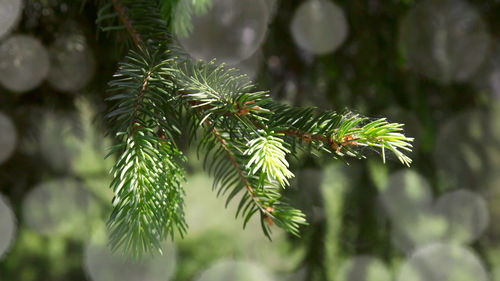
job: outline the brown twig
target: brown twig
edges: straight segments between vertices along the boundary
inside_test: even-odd
[[[137,122],[137,114],[139,107],[140,102],[142,99],[144,95],[144,93],[148,85],[149,81],[151,78],[151,71],[148,71],[147,75],[144,79],[141,89],[137,98],[134,105],[134,109],[133,113],[132,122],[133,123]]]
[[[240,179],[243,183],[248,191],[255,200],[257,197],[253,189],[248,181],[245,176],[243,171],[240,167],[236,160],[236,159],[231,151],[227,145],[226,141],[224,140],[219,132],[215,126],[212,126],[212,122],[210,120],[206,119],[204,122],[208,127],[212,127],[212,132],[214,135],[216,139],[221,145],[224,149],[233,166],[236,168]],[[196,108],[195,108],[198,114],[201,115],[201,113],[202,109],[198,107]],[[188,103],[192,106],[197,104],[194,102],[193,102]]]
[[[128,17],[126,13],[126,11],[124,7],[119,4],[118,0],[111,0],[112,3],[114,8],[123,24],[124,24],[127,30],[127,31],[137,47],[143,47],[143,43],[141,38],[139,34],[136,31],[132,23]]]
[[[127,15],[124,7],[119,4],[118,0],[111,0],[112,4],[120,19],[125,26],[128,33],[134,42],[137,47],[142,47],[143,45],[140,35],[136,31],[132,23]],[[139,94],[134,105],[134,110],[132,119],[132,123],[137,123],[137,115],[139,104],[142,99],[151,77],[151,71],[148,71],[147,75],[144,80]]]
[[[311,134],[307,132],[301,132],[297,130],[283,130],[278,133],[282,133],[288,136],[301,138],[303,142],[308,143],[312,141],[319,141],[328,143],[329,146],[338,153],[343,146],[357,146],[356,137],[355,135],[348,135],[343,137],[341,141],[334,140],[333,138],[317,134]]]
[[[282,133],[288,136],[292,136],[300,138],[304,140],[309,140],[309,142],[313,140],[315,140],[325,142],[330,142],[331,138],[326,137],[321,135],[315,135],[317,134],[310,135],[309,133],[305,132],[301,132],[297,130],[284,130],[279,132],[280,133]]]
[[[242,169],[241,169],[234,156],[227,145],[226,141],[224,140],[218,131],[217,128],[213,127],[212,131],[214,135],[218,142],[222,145],[225,150],[227,155],[234,167],[237,169],[240,180],[243,182],[248,191],[251,195],[254,198],[258,198],[257,197],[253,189],[248,181],[245,177]],[[210,126],[212,124],[208,123],[206,123]],[[209,122],[208,120],[205,122]]]

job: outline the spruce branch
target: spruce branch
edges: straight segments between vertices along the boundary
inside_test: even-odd
[[[165,79],[170,74],[162,67],[169,62],[163,53],[136,52],[131,51],[109,84],[111,92],[119,92],[109,99],[117,102],[115,107],[107,116],[113,124],[113,130],[120,142],[112,148],[110,154],[121,154],[112,170],[113,180],[111,184],[115,195],[113,201],[114,209],[108,224],[110,231],[110,243],[114,249],[121,247],[126,251],[138,255],[151,249],[160,249],[160,241],[169,236],[173,237],[176,230],[182,237],[186,230],[183,208],[183,198],[184,192],[181,185],[184,180],[183,163],[186,159],[177,148],[171,135],[180,132],[172,118],[165,119],[174,104],[175,97],[169,97],[161,88],[172,84]],[[171,107],[159,106],[170,103]],[[170,132],[167,138],[163,132]]]
[[[101,29],[109,31],[126,31],[135,45],[121,64],[109,87],[113,95],[108,99],[115,104],[108,116],[112,124],[110,131],[116,135],[119,142],[110,153],[121,154],[112,170],[113,180],[111,186],[115,192],[114,210],[109,222],[112,247],[119,247],[138,255],[152,249],[159,249],[160,241],[178,232],[182,236],[187,229],[184,221],[183,204],[184,157],[175,144],[175,136],[186,132],[191,141],[197,141],[197,153],[204,153],[204,167],[214,178],[213,189],[220,195],[227,196],[226,205],[239,196],[236,217],[242,216],[244,227],[255,214],[259,214],[263,233],[270,238],[271,228],[274,224],[298,236],[300,227],[307,224],[303,213],[289,205],[281,193],[293,176],[286,158],[295,153],[297,147],[315,152],[324,152],[338,159],[347,156],[364,158],[364,147],[380,149],[385,163],[385,149],[389,150],[405,165],[410,165],[411,160],[405,153],[411,151],[411,139],[402,133],[403,124],[389,123],[385,118],[374,120],[349,112],[339,113],[311,108],[294,107],[273,102],[267,91],[261,91],[237,70],[215,62],[194,61],[171,39],[168,22],[161,17],[166,0],[109,0],[103,3],[98,18],[98,23],[110,25]],[[201,132],[200,138],[196,140],[197,132]]]

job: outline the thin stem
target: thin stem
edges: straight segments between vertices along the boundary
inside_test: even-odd
[[[359,144],[355,140],[355,136],[351,135],[345,136],[341,142],[337,141],[332,138],[317,134],[313,134],[311,135],[307,132],[301,132],[297,130],[284,130],[279,132],[291,137],[296,137],[301,138],[304,142],[319,141],[328,143],[330,147],[338,152],[342,146],[356,146]]]
[[[247,179],[245,178],[243,170],[241,169],[234,156],[227,145],[226,141],[224,140],[218,131],[217,128],[213,127],[212,131],[214,135],[218,142],[222,145],[226,152],[228,156],[228,157],[235,168],[237,169],[240,179],[244,184],[251,195],[251,196],[255,198],[257,197],[254,192],[253,189]],[[210,121],[207,120],[206,122],[209,126],[211,125]]]
[[[134,107],[133,115],[132,119],[132,123],[136,122],[137,114],[140,102],[141,101],[143,97],[147,87],[150,79],[151,79],[151,71],[149,71],[148,70],[147,75],[144,80],[139,94],[135,102]]]
[[[143,43],[141,38],[140,36],[135,29],[132,23],[126,14],[125,8],[119,4],[118,0],[111,0],[111,1],[116,12],[117,12],[120,19],[125,26],[127,30],[127,31],[137,47],[143,47]]]
[[[261,214],[265,216],[273,216],[259,201],[259,199],[248,181],[245,177],[243,170],[240,167],[233,154],[227,145],[225,140],[222,137],[218,131],[217,128],[213,127],[212,131],[218,142],[222,145],[225,150],[228,157],[233,165],[237,170],[240,180],[242,181],[250,195],[251,195],[253,200],[260,210]],[[210,121],[206,120],[207,125],[211,125]],[[270,224],[272,223],[267,222]]]
[[[297,130],[283,130],[285,131],[281,131],[278,133],[282,133],[288,136],[292,136],[304,139],[316,140],[324,142],[329,142],[333,141],[332,139],[321,135],[310,135],[306,132],[301,132]]]
[[[212,127],[212,132],[214,135],[217,141],[219,142],[226,152],[226,153],[232,164],[236,169],[238,173],[238,176],[245,186],[247,190],[251,195],[253,199],[262,211],[264,209],[260,204],[258,201],[258,198],[255,193],[253,189],[248,181],[245,176],[244,173],[230,149],[227,145],[226,141],[224,140],[219,132],[215,126],[212,126],[212,122],[210,120],[206,119],[204,122],[207,126]],[[195,108],[197,112],[201,115],[201,108],[197,107],[198,108]]]

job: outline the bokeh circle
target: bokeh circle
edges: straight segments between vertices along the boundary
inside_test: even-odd
[[[17,227],[15,216],[9,205],[7,200],[4,196],[0,195],[0,226],[1,224],[0,231],[0,259],[4,255],[9,248],[14,239]]]
[[[464,243],[470,243],[475,241],[485,230],[489,223],[489,215],[487,203],[481,196],[473,192],[465,190],[459,190],[443,194],[437,201],[435,206],[436,212],[445,218],[448,225],[445,239],[450,242]]]
[[[462,0],[426,0],[418,2],[410,11],[402,21],[400,31],[400,42],[410,68],[419,73],[429,78],[444,84],[452,82],[464,82],[472,76],[484,60],[489,48],[490,38],[487,27],[473,6]]]
[[[405,262],[401,268],[396,281],[466,281],[464,280],[484,281],[488,281],[488,275],[482,263],[474,253],[466,248],[451,244],[447,244],[435,243],[419,249],[413,254],[409,260]]]
[[[23,4],[22,0],[0,0],[0,38],[6,35],[12,30],[19,20],[22,12]]]
[[[293,17],[291,25],[291,32],[297,45],[311,53],[320,55],[330,53],[336,50],[344,42],[347,37],[348,31],[348,25],[342,9],[331,1],[323,0],[312,0],[303,2],[296,11]]]
[[[272,281],[274,280],[270,274],[265,270],[261,267],[256,264],[249,262],[243,261],[221,260],[212,265],[200,274],[196,280],[197,281]]]
[[[358,256],[344,262],[341,266],[336,276],[336,281],[382,281],[391,280],[391,275],[389,271],[383,262],[376,258],[369,256]]]
[[[26,224],[37,233],[48,236],[64,236],[69,235],[73,238],[79,238],[84,239],[88,238],[91,233],[91,226],[94,221],[98,221],[100,208],[92,194],[80,183],[70,178],[63,178],[42,183],[36,186],[26,196],[23,202],[23,217]]]
[[[211,6],[206,13],[202,13],[192,16],[192,32],[186,36],[178,35],[179,41],[184,48],[193,58],[207,60],[217,59],[218,62],[233,65],[249,57],[256,52],[263,42],[265,37],[270,16],[270,11],[264,0],[214,0]],[[191,0],[181,0],[176,9],[184,9],[186,4],[182,2]],[[178,10],[177,14],[181,15],[186,12]],[[174,20],[184,20],[180,16]]]
[[[95,66],[95,60],[86,42],[85,37],[79,34],[75,34],[58,38],[51,46],[49,51],[51,62],[51,68],[48,76],[48,80],[52,87],[61,91],[68,92],[72,92],[80,90],[87,84],[94,74]]]
[[[11,91],[22,93],[33,89],[40,85],[43,80],[47,77],[50,66],[48,52],[39,40],[31,36],[23,35],[17,35],[9,38],[0,45],[0,84]]]
[[[0,112],[0,133],[1,131],[0,138],[0,164],[4,163],[4,162],[10,158],[16,147],[17,140],[17,136],[16,129],[11,119],[7,116]]]
[[[89,277],[89,280],[96,281],[169,281],[175,272],[177,261],[177,248],[173,243],[163,244],[163,255],[154,252],[154,256],[146,255],[138,259],[133,260],[127,257],[120,251],[113,252],[107,244],[106,231],[102,230],[95,233],[85,248],[84,257],[84,266]]]

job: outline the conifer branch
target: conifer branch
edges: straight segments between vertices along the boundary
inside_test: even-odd
[[[125,61],[121,63],[119,69],[110,83],[110,91],[119,93],[108,99],[118,102],[107,116],[113,124],[112,130],[116,133],[119,143],[113,147],[110,153],[120,155],[111,172],[113,179],[111,185],[115,195],[113,201],[114,209],[108,224],[111,234],[111,244],[114,249],[121,247],[126,251],[138,256],[151,249],[161,249],[160,241],[168,237],[173,237],[175,232],[183,236],[187,227],[184,220],[183,203],[184,192],[181,185],[184,180],[183,162],[186,160],[177,147],[171,135],[179,130],[173,120],[163,120],[173,109],[175,97],[165,95],[161,87],[173,85],[167,80],[168,71],[157,71],[163,66],[169,63],[169,59],[161,52],[150,53],[146,51],[139,53],[131,51]],[[168,132],[168,137],[162,134]]]
[[[203,129],[196,150],[204,152],[204,167],[214,178],[213,188],[220,195],[226,195],[226,205],[240,194],[236,217],[241,215],[244,226],[258,212],[264,234],[270,238],[271,227],[275,224],[298,236],[300,227],[307,224],[303,213],[287,204],[281,193],[293,176],[286,159],[298,146],[331,154],[335,158],[350,156],[364,159],[363,146],[381,149],[384,162],[386,149],[391,150],[405,166],[412,162],[405,152],[411,151],[412,138],[402,135],[402,125],[388,122],[384,119],[373,120],[348,112],[341,114],[331,111],[322,111],[315,108],[302,108],[279,104],[273,101],[267,91],[260,91],[237,70],[211,62],[193,62],[170,37],[167,22],[161,18],[162,0],[110,0],[99,13],[98,23],[107,22],[113,26],[102,30],[126,30],[137,48],[137,52],[131,51],[121,64],[110,86],[113,96],[108,99],[116,103],[108,118],[112,121],[111,132],[117,135],[119,142],[112,151],[120,156],[112,171],[113,177],[112,187],[115,192],[114,210],[109,223],[112,245],[137,254],[159,247],[161,239],[174,236],[174,229],[182,236],[186,229],[183,212],[182,185],[184,171],[181,164],[186,160],[175,144],[174,136],[182,133],[180,124],[188,120],[187,131],[190,140],[196,139],[198,130]],[[111,13],[107,10],[111,7],[116,10]]]

